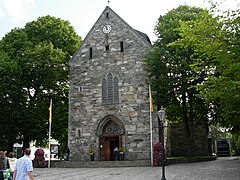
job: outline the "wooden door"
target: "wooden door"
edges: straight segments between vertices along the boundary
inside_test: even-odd
[[[113,137],[115,138],[111,138],[110,141],[110,160],[112,161],[116,160],[114,158],[114,148],[117,147],[119,148],[119,144],[118,137]]]
[[[107,161],[114,160],[114,148],[117,147],[119,148],[121,144],[120,136],[117,136],[116,135],[112,136],[104,137],[105,136],[100,137],[100,142],[99,140],[100,144],[99,147],[100,151],[99,149],[100,155],[99,153],[100,159],[100,160],[105,161],[103,160]]]
[[[104,153],[105,161],[109,161],[110,159],[110,141],[106,139],[108,138],[105,138],[104,147]]]
[[[105,152],[104,153],[105,147],[104,146],[105,138],[104,137],[100,137],[99,144],[99,154],[100,160],[105,160],[105,154],[104,156]]]

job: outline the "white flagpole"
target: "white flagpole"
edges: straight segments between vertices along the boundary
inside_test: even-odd
[[[151,166],[153,166],[153,142],[152,127],[152,104],[151,103],[153,102],[150,101],[150,107],[149,105],[150,109],[149,107],[150,113],[150,136],[151,150]],[[149,84],[149,101],[151,97],[152,99],[151,94],[151,89]]]
[[[51,136],[51,130],[52,116],[52,99],[50,100],[49,115],[49,157],[48,164],[48,168],[50,168],[51,154],[51,146],[50,142]]]

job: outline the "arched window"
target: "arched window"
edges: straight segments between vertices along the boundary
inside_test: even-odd
[[[108,103],[113,103],[113,78],[111,73],[110,72],[107,76],[107,86],[108,90],[107,88],[108,97],[107,95],[108,99]]]
[[[102,82],[102,101],[103,103],[107,103],[107,83],[106,79],[103,79]]]
[[[113,76],[112,73],[109,73],[106,78],[105,77],[102,81],[102,103],[106,104],[119,103],[119,91],[118,82],[118,78]]]
[[[120,134],[121,133],[121,129],[120,129],[119,125],[118,125],[115,123],[111,121],[106,125],[105,129],[104,134]]]
[[[114,103],[118,103],[119,101],[119,91],[118,82],[118,78],[116,77],[114,77]]]

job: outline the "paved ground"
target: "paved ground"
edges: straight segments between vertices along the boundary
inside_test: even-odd
[[[162,176],[162,167],[127,167],[125,168],[49,168],[51,169],[45,168],[44,169],[36,168],[34,169],[34,173],[35,180],[59,180],[57,179],[66,180],[160,180]],[[194,163],[175,164],[166,166],[166,180],[240,180],[240,158],[233,158],[223,157],[213,161]]]

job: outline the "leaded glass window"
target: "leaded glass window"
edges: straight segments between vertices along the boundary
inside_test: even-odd
[[[121,133],[121,129],[120,128],[116,123],[112,122],[110,123],[106,126],[104,134],[120,134]]]
[[[119,102],[119,92],[118,83],[118,79],[116,76],[114,79],[114,102],[117,103]]]
[[[111,73],[109,73],[107,77],[107,79],[108,83],[107,81],[108,88],[107,93],[108,91],[108,103],[113,103],[113,78]]]
[[[106,79],[103,79],[102,82],[102,101],[103,103],[107,103],[107,83]]]
[[[105,77],[102,81],[102,103],[106,104],[119,103],[119,95],[118,78],[116,77],[114,77],[112,73],[109,73],[106,78]]]

